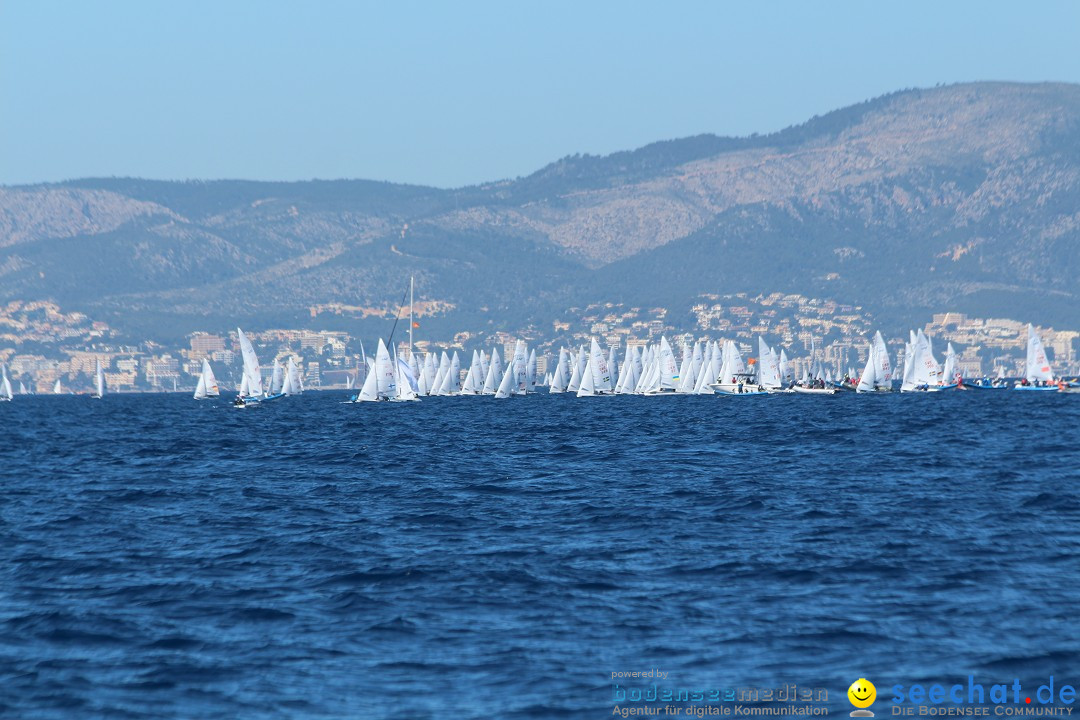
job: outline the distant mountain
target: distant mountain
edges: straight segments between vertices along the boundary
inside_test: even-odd
[[[569,306],[609,300],[644,306],[686,307],[698,293],[793,292],[862,305],[897,323],[945,309],[1076,327],[1080,291],[1080,85],[977,83],[895,93],[828,114],[771,135],[732,139],[707,135],[658,143],[604,157],[568,156],[524,178],[452,190],[363,181],[263,182],[168,182],[131,179],[87,179],[55,184],[0,188],[0,300],[53,298],[67,310],[80,310],[134,335],[173,340],[196,328],[314,326],[380,330],[386,323],[378,313],[395,310],[410,273],[417,276],[417,298],[436,303],[440,313],[425,320],[428,334],[474,329],[548,328],[552,314]]]

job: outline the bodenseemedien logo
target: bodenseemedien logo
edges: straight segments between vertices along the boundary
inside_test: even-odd
[[[874,717],[874,713],[866,708],[870,707],[874,702],[876,698],[876,688],[871,682],[864,678],[858,678],[848,689],[848,699],[856,709],[850,713],[850,717]]]

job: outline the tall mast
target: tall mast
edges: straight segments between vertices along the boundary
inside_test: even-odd
[[[413,355],[413,301],[414,277],[410,275],[410,305],[409,328],[409,360],[412,361]]]

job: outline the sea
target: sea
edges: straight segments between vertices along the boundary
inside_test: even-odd
[[[1080,395],[978,391],[910,395],[602,397],[539,394],[496,401],[487,397],[429,398],[417,403],[346,404],[346,391],[320,391],[238,411],[227,398],[198,402],[181,394],[17,397],[0,409],[0,718],[610,718],[623,692],[656,684],[685,688],[788,687],[827,689],[830,715],[848,715],[847,686],[860,677],[877,684],[879,718],[894,685],[968,683],[1080,684]]]

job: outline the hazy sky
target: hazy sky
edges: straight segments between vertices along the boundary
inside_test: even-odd
[[[737,135],[776,130],[824,112],[901,88],[981,79],[1080,82],[1080,2],[878,2],[772,1],[657,3],[603,2],[290,2],[226,0],[114,1],[1,0],[0,5],[0,183],[12,184],[89,176],[125,175],[169,179],[192,178],[306,179],[351,177],[453,186],[527,174],[555,159],[576,152],[600,154],[703,132]]]

